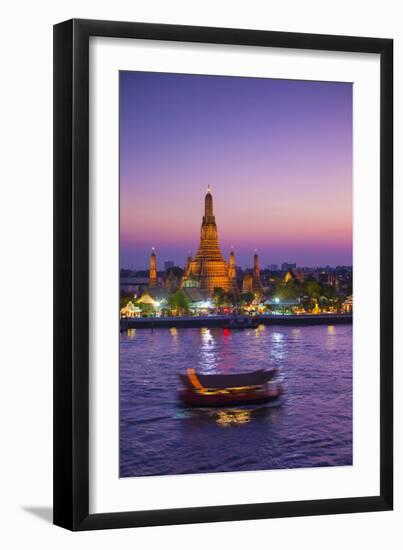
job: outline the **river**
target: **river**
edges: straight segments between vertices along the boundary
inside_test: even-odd
[[[213,328],[130,329],[120,334],[120,477],[175,474],[352,465],[352,325],[287,327],[260,325],[258,329],[234,330]],[[185,409],[177,401],[178,380],[177,373],[192,367],[202,373],[229,373],[244,372],[277,366],[285,389],[285,394],[276,406],[247,407],[212,409]]]

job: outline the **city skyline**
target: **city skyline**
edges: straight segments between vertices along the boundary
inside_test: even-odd
[[[271,262],[267,263],[262,261],[262,256],[257,249],[252,251],[252,255],[249,264],[242,265],[237,261],[236,266],[244,271],[253,269],[253,256],[256,251],[259,255],[260,267],[261,271],[285,271],[282,266],[284,264],[296,264],[295,269],[299,270],[304,269],[324,269],[328,268],[332,269],[341,268],[352,268],[352,263],[348,264],[313,264],[309,265],[305,264],[298,264],[297,262],[287,261]],[[184,261],[176,263],[171,259],[162,258],[164,257],[159,258],[158,252],[154,247],[154,251],[156,254],[156,261],[157,271],[160,272],[166,271],[173,267],[178,267],[183,268],[186,262],[186,257],[182,260]],[[150,253],[147,258],[145,265],[139,267],[133,264],[120,265],[120,269],[142,272],[143,271],[149,271]],[[163,264],[167,263],[172,264],[168,268]],[[273,269],[271,265],[277,265],[277,269]]]
[[[258,250],[262,269],[270,264],[288,262],[303,266],[352,265],[352,84],[151,73],[120,72],[120,146],[121,226],[120,263],[122,268],[142,270],[148,268],[151,246],[156,248],[158,270],[166,260],[183,267],[188,251],[194,254],[199,240],[201,210],[200,203],[208,184],[213,188],[221,248],[226,260],[233,245],[238,265],[244,268],[252,266],[254,251]]]

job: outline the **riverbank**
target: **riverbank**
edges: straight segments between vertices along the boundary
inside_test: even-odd
[[[228,321],[230,317],[225,315],[215,315],[217,316],[185,317],[158,317],[160,318],[147,317],[124,319],[120,319],[120,330],[123,331],[132,328],[167,328],[178,327],[191,328],[214,327],[223,327]],[[302,314],[300,315],[261,315],[255,317],[261,325],[321,325],[348,324],[352,324],[352,314]]]

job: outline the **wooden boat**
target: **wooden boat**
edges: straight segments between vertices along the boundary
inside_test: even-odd
[[[179,375],[184,388],[179,394],[180,401],[189,406],[203,407],[232,406],[247,405],[265,403],[277,399],[283,392],[281,385],[273,379],[278,369],[260,370],[249,373],[233,374],[223,375],[217,374],[209,375],[197,374],[194,369],[188,369],[186,375],[182,374]]]
[[[238,329],[257,328],[259,323],[257,319],[252,317],[244,316],[237,316],[230,317],[224,324],[224,328],[234,329]]]

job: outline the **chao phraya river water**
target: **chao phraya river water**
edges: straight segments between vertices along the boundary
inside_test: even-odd
[[[322,326],[261,326],[257,329],[233,330],[217,328],[130,329],[120,334],[120,477],[153,475],[350,465],[352,461],[352,325]],[[275,366],[279,368],[286,392],[279,407],[201,409],[185,409],[177,402],[178,374],[191,366],[204,373],[229,373],[244,372]]]

